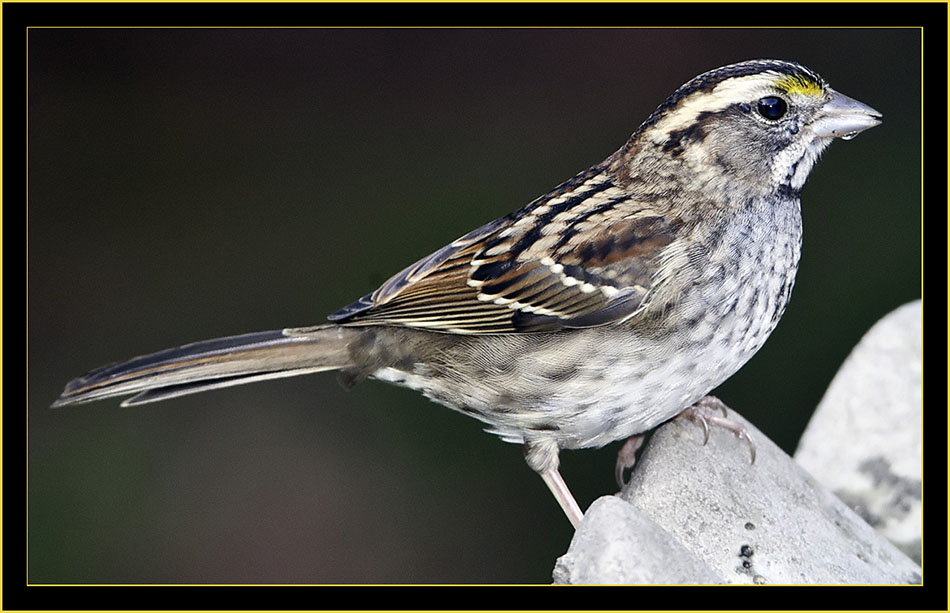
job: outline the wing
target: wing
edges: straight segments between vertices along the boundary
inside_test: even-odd
[[[581,174],[518,211],[475,230],[393,276],[377,290],[329,316],[330,320],[352,325],[399,325],[460,334],[499,334],[597,326],[630,318],[641,308],[653,282],[662,249],[673,241],[682,222],[668,217],[615,185],[601,165]]]

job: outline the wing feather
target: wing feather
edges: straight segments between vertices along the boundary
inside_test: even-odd
[[[642,307],[658,265],[660,252],[675,239],[682,222],[666,217],[615,186],[601,166],[583,173],[513,214],[494,221],[466,235],[399,272],[372,293],[329,316],[331,320],[351,325],[399,325],[460,334],[499,334],[602,325],[631,317]]]

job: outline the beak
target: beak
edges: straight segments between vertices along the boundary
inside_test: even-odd
[[[878,111],[860,102],[829,88],[831,97],[823,106],[817,119],[813,125],[814,132],[820,137],[837,138],[849,140],[862,131],[880,124],[882,116]]]

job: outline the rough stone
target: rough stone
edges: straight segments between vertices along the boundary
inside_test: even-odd
[[[922,397],[922,312],[920,300],[902,306],[883,318],[868,331],[845,361],[829,387],[807,427],[795,453],[795,460],[864,519],[919,564],[921,559]]]
[[[715,574],[706,564],[681,545],[658,524],[619,497],[605,496],[595,501],[585,514],[585,519],[575,535],[567,553],[558,559],[553,574],[554,582],[561,584],[616,584],[620,583],[653,584],[722,583],[723,579]]]
[[[920,568],[833,495],[824,489],[784,452],[740,416],[732,411],[728,415],[749,431],[756,445],[756,462],[751,464],[748,444],[723,428],[711,427],[708,444],[704,446],[702,428],[689,422],[674,419],[658,429],[647,442],[629,481],[618,499],[631,507],[630,511],[619,506],[617,497],[597,500],[586,515],[566,555],[558,561],[554,577],[557,582],[584,583],[691,584],[709,582],[748,584],[901,584],[921,582]]]

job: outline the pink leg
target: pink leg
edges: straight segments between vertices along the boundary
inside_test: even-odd
[[[539,473],[546,484],[571,522],[575,529],[579,527],[583,514],[580,508],[557,469],[558,468],[552,468]]]

